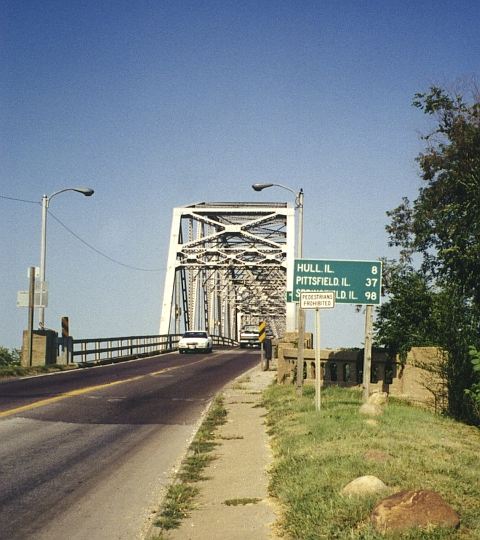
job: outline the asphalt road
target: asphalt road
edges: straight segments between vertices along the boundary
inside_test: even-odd
[[[46,376],[0,382],[0,539],[93,539],[133,539],[142,537],[174,468],[178,465],[210,400],[226,383],[254,366],[260,360],[258,351],[233,350],[223,349],[210,354],[180,355],[174,353],[152,358]]]

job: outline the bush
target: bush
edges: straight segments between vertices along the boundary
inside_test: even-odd
[[[0,346],[0,367],[15,366],[20,365],[20,349],[10,349]]]
[[[465,394],[470,397],[472,403],[476,413],[478,422],[480,425],[480,351],[474,347],[470,347],[469,352],[473,369],[475,376],[476,381],[470,388],[465,390]]]

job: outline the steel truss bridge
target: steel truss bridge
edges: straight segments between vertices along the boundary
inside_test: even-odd
[[[239,327],[246,323],[256,323],[264,319],[274,334],[280,335],[295,328],[295,304],[286,302],[287,283],[291,284],[293,279],[295,224],[294,209],[285,203],[203,202],[173,209],[173,213],[159,334],[179,334],[188,329],[205,329],[214,335],[237,339]]]

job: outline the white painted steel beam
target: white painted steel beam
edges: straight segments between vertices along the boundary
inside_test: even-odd
[[[293,279],[295,224],[294,210],[285,203],[220,203],[198,203],[174,209],[173,214],[159,334],[170,334],[175,327],[175,299],[186,297],[190,328],[205,328],[208,319],[208,330],[222,330],[223,335],[235,339],[239,324],[264,320],[279,334],[295,328],[295,304],[286,303],[286,291],[291,288]],[[181,292],[174,288],[182,285],[182,281],[175,278],[182,269],[186,274]],[[187,330],[184,316],[181,331]]]

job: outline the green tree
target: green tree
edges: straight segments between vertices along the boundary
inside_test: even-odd
[[[478,311],[473,304],[470,299],[466,299],[462,291],[451,284],[445,286],[436,298],[435,315],[437,322],[437,343],[446,353],[446,361],[444,367],[444,373],[447,384],[448,396],[448,412],[452,417],[476,423],[480,423],[480,419],[472,406],[472,401],[466,398],[466,390],[471,388],[475,381],[475,377],[470,352],[471,346],[478,346],[479,342],[478,330],[479,326]]]
[[[402,278],[409,280],[412,287],[417,288],[417,293],[422,294],[421,279],[425,280],[425,291],[434,291],[429,308],[427,296],[412,306],[414,312],[408,313],[405,307],[399,311],[399,306],[412,299],[408,288],[399,288],[386,305],[383,318],[379,321],[384,327],[386,319],[392,325],[403,325],[403,330],[411,332],[406,339],[406,346],[417,341],[425,327],[421,325],[419,331],[415,331],[414,322],[425,316],[431,326],[431,333],[424,336],[443,348],[447,354],[445,373],[447,380],[450,413],[457,418],[472,420],[472,412],[465,397],[476,381],[469,351],[470,346],[479,347],[480,283],[480,102],[478,94],[473,95],[471,102],[467,104],[462,96],[450,94],[438,87],[432,87],[429,92],[416,94],[413,104],[436,120],[435,129],[423,137],[427,148],[417,158],[424,184],[412,204],[406,197],[397,208],[387,213],[391,220],[387,228],[391,244],[400,248],[400,262],[411,265],[415,252],[422,255],[421,273]],[[409,316],[412,322],[409,329],[407,322]],[[403,318],[397,316],[399,312],[404,314]]]
[[[432,87],[428,93],[416,94],[414,104],[426,114],[435,116],[439,123],[431,133],[423,137],[427,145],[426,151],[420,154],[417,160],[421,169],[421,175],[426,185],[420,189],[419,195],[412,205],[405,197],[400,206],[388,213],[392,223],[386,228],[390,235],[390,245],[400,246],[403,260],[409,260],[414,251],[423,255],[423,270],[435,278],[440,278],[448,282],[454,282],[465,297],[470,298],[480,307],[480,102],[477,95],[472,104],[467,105],[461,96],[450,96],[440,88]]]
[[[436,324],[434,316],[434,309],[435,295],[429,288],[427,281],[421,272],[415,271],[409,266],[384,263],[385,286],[389,296],[389,301],[385,302],[377,311],[377,316],[375,324],[376,344],[387,348],[392,359],[398,354],[401,361],[405,361],[408,351],[414,346],[436,345]]]

